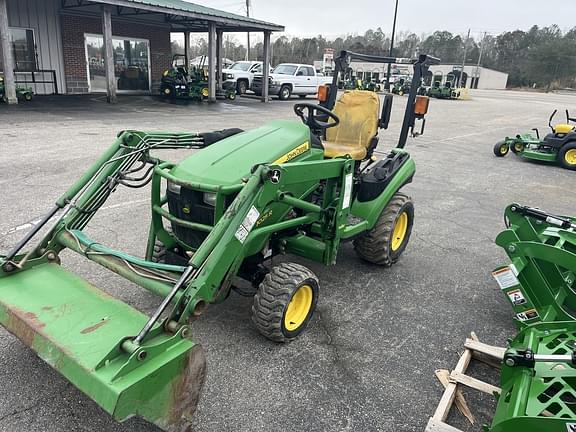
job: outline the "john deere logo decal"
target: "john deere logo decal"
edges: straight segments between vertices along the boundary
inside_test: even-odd
[[[275,184],[277,184],[280,180],[281,174],[280,170],[274,170],[270,172],[269,177],[270,181]]]
[[[293,159],[307,151],[310,147],[309,143],[307,140],[306,142],[293,149],[273,162],[273,164],[277,165],[285,163]]]
[[[566,424],[567,430],[567,432],[576,432],[576,423],[568,423]]]

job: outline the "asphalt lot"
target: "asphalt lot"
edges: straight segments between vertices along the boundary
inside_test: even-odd
[[[321,293],[318,310],[305,334],[289,345],[278,345],[262,338],[249,321],[251,299],[233,294],[225,303],[213,307],[193,326],[194,337],[207,351],[209,373],[196,417],[195,431],[423,431],[441,396],[441,387],[434,376],[434,369],[454,367],[466,336],[474,330],[482,341],[502,346],[515,333],[511,310],[489,272],[508,260],[493,240],[503,226],[503,209],[513,201],[564,214],[576,214],[574,196],[576,173],[553,166],[525,161],[510,155],[503,159],[493,157],[492,144],[506,136],[538,126],[544,132],[551,110],[575,109],[576,96],[495,91],[475,91],[471,101],[432,101],[425,134],[407,144],[418,166],[414,182],[404,189],[415,199],[416,220],[411,242],[401,260],[391,269],[383,269],[365,264],[356,257],[350,243],[342,246],[335,269],[306,263],[320,277]],[[253,128],[275,118],[293,118],[292,101],[263,104],[245,99],[213,105],[167,104],[149,97],[125,97],[113,108],[96,98],[41,99],[19,107],[0,106],[0,181],[2,209],[0,220],[0,251],[15,243],[24,231],[9,232],[16,227],[41,215],[113,140],[119,129],[185,131],[205,131],[230,127]],[[94,431],[151,432],[160,430],[136,418],[118,425],[105,412],[34,355],[32,351],[4,330],[0,330],[0,431]],[[148,222],[147,191],[118,191],[95,218],[88,233],[94,238],[137,255],[144,252]],[[69,252],[62,261],[94,284],[150,314],[161,300]],[[481,424],[489,421],[495,405],[490,398],[471,393],[469,401],[479,422],[470,427],[454,412],[449,420],[466,431],[481,431]],[[390,130],[381,132],[380,152],[392,147],[397,138],[406,98],[396,97]],[[478,375],[497,384],[497,376],[482,367],[474,367]],[[167,158],[182,159],[186,152],[167,152]]]

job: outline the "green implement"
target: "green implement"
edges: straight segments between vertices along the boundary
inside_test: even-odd
[[[271,264],[271,257],[289,253],[326,265],[335,265],[341,242],[352,241],[360,259],[386,267],[395,263],[408,245],[414,218],[413,203],[401,190],[415,175],[415,163],[404,149],[409,132],[415,137],[415,121],[424,119],[428,99],[416,99],[416,89],[410,94],[398,145],[377,163],[372,159],[380,128],[388,128],[392,96],[386,97],[383,109],[375,92],[351,91],[336,102],[337,76],[322,105],[296,104],[294,110],[302,122],[276,120],[251,131],[230,129],[208,133],[121,132],[113,144],[14,248],[0,258],[0,323],[119,421],[138,415],[167,431],[187,431],[203,385],[206,365],[202,347],[192,340],[190,322],[205,311],[207,305],[223,302],[242,279],[250,288],[241,292],[253,296],[252,321],[263,336],[278,342],[288,342],[302,334],[310,321],[319,297],[319,279],[307,267],[293,263]],[[119,187],[141,188],[149,185],[152,217],[144,259],[113,249],[89,237],[84,230],[112,193]],[[155,312],[148,316],[110,296],[60,266],[60,253],[66,248],[163,298]],[[165,149],[197,150],[178,164],[158,158],[155,153]],[[396,58],[381,58],[345,52],[337,59],[337,71],[354,58],[397,62]],[[417,79],[436,60],[422,55],[413,65]]]
[[[506,209],[505,216],[507,229],[498,235],[496,242],[506,251],[512,261],[510,265],[496,269],[493,274],[503,292],[514,310],[514,319],[521,332],[510,342],[503,361],[501,379],[502,390],[491,427],[484,430],[492,432],[540,431],[561,432],[576,430],[576,252],[576,219],[547,213],[539,209],[513,204]]]

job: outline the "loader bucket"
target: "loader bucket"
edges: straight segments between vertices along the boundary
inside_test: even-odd
[[[201,391],[205,373],[205,359],[202,347],[187,338],[185,332],[167,333],[158,327],[152,338],[143,346],[129,354],[120,348],[122,341],[137,334],[147,321],[148,317],[124,303],[108,295],[55,263],[44,263],[13,274],[0,273],[0,323],[8,330],[36,352],[38,356],[59,372],[119,421],[135,416],[140,416],[167,431],[187,431]]]

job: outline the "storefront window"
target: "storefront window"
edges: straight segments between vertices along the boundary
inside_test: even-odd
[[[33,30],[21,28],[9,28],[9,34],[11,47],[14,60],[14,69],[17,71],[33,71],[37,69],[36,54]],[[4,70],[2,52],[0,46],[0,70]]]
[[[115,75],[118,91],[150,91],[150,82],[149,41],[118,38],[113,38],[114,61],[115,67]],[[86,47],[90,85],[91,92],[106,92],[106,85],[104,61],[104,48],[103,37],[99,35],[86,35]]]

